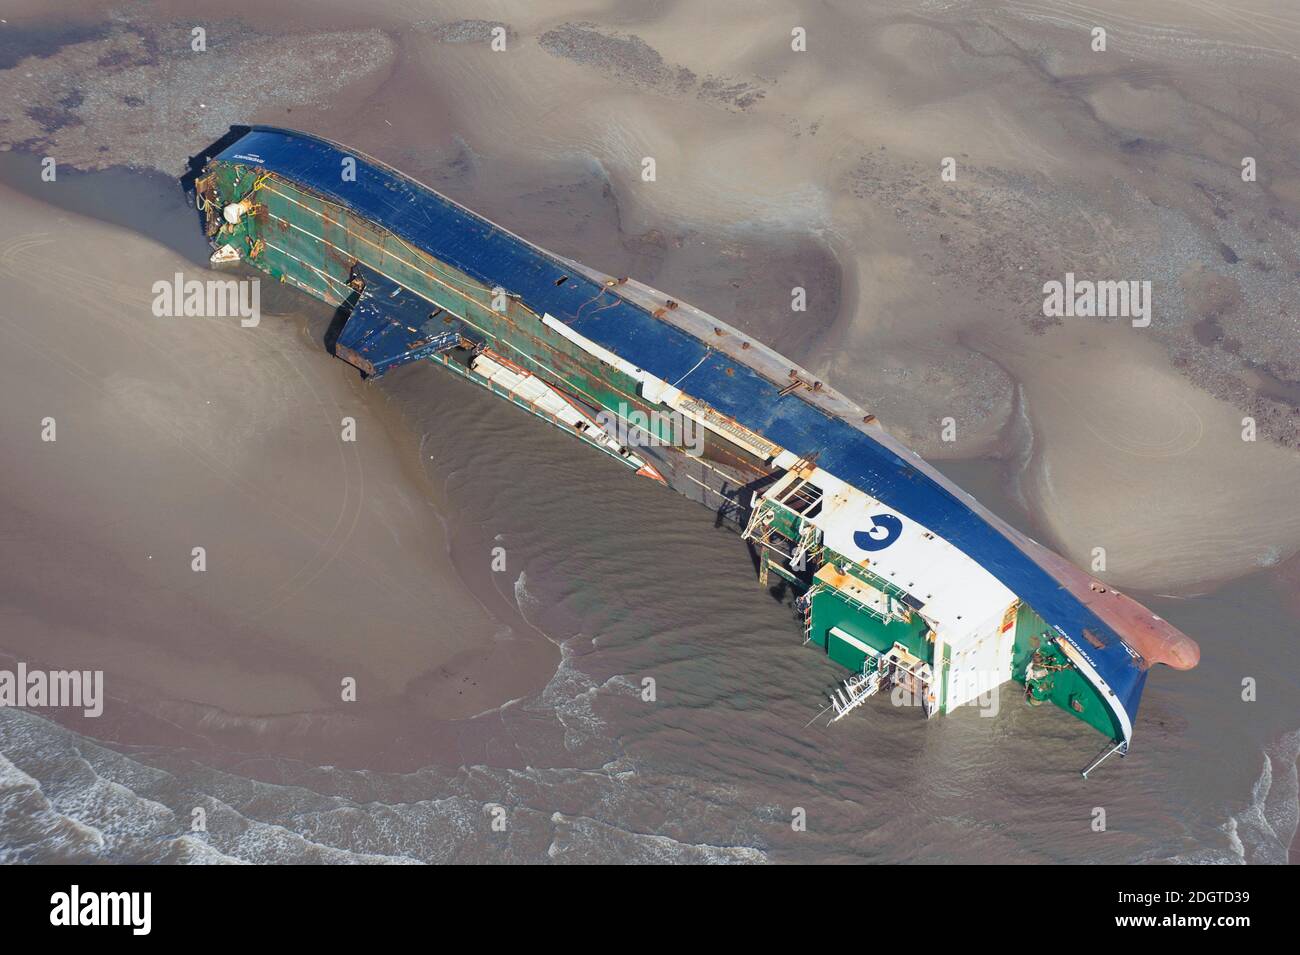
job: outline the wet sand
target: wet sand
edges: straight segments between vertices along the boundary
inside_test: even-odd
[[[1188,387],[1175,370],[1162,365],[1160,348],[1148,338],[1118,327],[1078,325],[1048,329],[1028,348],[1012,340],[971,342],[998,360],[1020,384],[1023,418],[1013,459],[1018,460],[1017,485],[1047,541],[1081,567],[1092,567],[1095,547],[1105,549],[1100,576],[1134,589],[1192,593],[1208,589],[1225,577],[1274,566],[1291,554],[1300,530],[1300,515],[1292,504],[1300,498],[1300,474],[1295,453],[1265,439],[1243,441],[1243,414],[1229,403]],[[1228,510],[1223,499],[1237,502],[1242,488],[1250,488],[1251,498]]]
[[[239,319],[153,317],[151,284],[161,275],[211,276],[151,242],[74,214],[59,214],[8,189],[0,265],[9,293],[0,315],[4,325],[5,561],[6,653],[53,667],[104,669],[112,695],[146,702],[178,725],[265,737],[304,735],[304,720],[349,723],[353,707],[375,714],[398,702],[436,721],[471,716],[541,687],[553,672],[559,655],[545,639],[495,617],[471,584],[452,565],[436,492],[418,466],[418,449],[383,395],[346,372],[320,344],[330,310],[298,301],[300,318],[265,315],[257,328],[240,328]],[[341,680],[357,680],[357,704],[341,702]],[[56,441],[41,441],[41,420],[55,418]],[[357,441],[342,441],[343,417],[355,418]],[[194,546],[206,548],[207,570],[191,569]],[[487,571],[490,552],[475,561]]]

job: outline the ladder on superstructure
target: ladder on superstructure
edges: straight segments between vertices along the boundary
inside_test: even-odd
[[[745,529],[741,535],[743,540],[755,540],[759,527],[769,527],[775,517],[770,510],[764,509],[756,492],[751,501],[751,513]]]
[[[922,695],[922,707],[928,720],[934,713],[925,698],[932,677],[921,671],[929,666],[923,663],[921,667],[912,667],[901,658],[899,651],[897,647],[878,657],[869,657],[864,662],[862,671],[851,675],[829,694],[831,706],[837,714],[829,720],[827,726],[842,718],[882,690],[899,682],[896,675],[899,671],[915,680],[915,690]]]
[[[804,478],[799,477],[788,488],[774,499],[797,514],[802,515],[811,510],[822,498],[822,492]],[[811,493],[806,489],[810,486],[817,490],[816,494]],[[803,507],[793,506],[800,503]]]
[[[810,565],[816,566],[822,551],[821,530],[811,523],[806,521],[801,524],[800,535],[795,548],[791,556],[792,569],[802,569]]]
[[[863,672],[853,674],[842,682],[841,686],[833,690],[829,696],[836,715],[829,720],[828,725],[840,720],[880,691],[885,679],[879,667],[877,658],[868,658],[867,663],[875,664],[868,670],[865,663]]]

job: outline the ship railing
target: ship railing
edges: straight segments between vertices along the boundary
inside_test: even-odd
[[[869,698],[890,687],[902,685],[919,697],[926,717],[930,718],[938,709],[932,695],[932,670],[928,663],[913,665],[902,659],[901,652],[897,646],[884,654],[864,660],[862,672],[853,674],[830,694],[830,705],[837,713],[827,724],[838,721]]]
[[[836,588],[835,593],[842,599],[865,614],[875,617],[885,622],[904,619],[894,614],[890,608],[883,610],[878,607],[874,607],[844,591]],[[887,601],[889,595],[884,595]]]
[[[883,680],[881,672],[877,669],[853,674],[842,682],[841,686],[832,691],[830,695],[831,705],[837,714],[828,722],[832,723],[841,719],[880,691]]]
[[[781,493],[775,497],[776,501],[798,514],[805,514],[811,511],[822,499],[823,491],[803,478],[799,478]],[[807,488],[811,488],[814,493],[809,492]]]
[[[810,558],[815,558],[816,554],[820,552],[820,530],[813,525],[805,522],[801,527],[799,539],[791,557],[791,568],[797,570],[802,570],[807,566]]]
[[[775,516],[771,509],[764,506],[755,493],[751,501],[751,513],[745,529],[742,535],[742,540],[753,540],[759,532],[759,528],[768,526],[774,521]]]

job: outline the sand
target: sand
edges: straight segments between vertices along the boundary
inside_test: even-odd
[[[104,671],[111,696],[162,705],[173,722],[218,722],[306,713],[348,715],[350,706],[379,708],[420,686],[405,703],[438,720],[471,716],[546,684],[559,656],[542,638],[504,639],[508,626],[491,615],[451,564],[435,491],[424,480],[413,445],[377,390],[365,387],[319,345],[329,312],[306,319],[265,314],[257,328],[241,328],[238,318],[157,318],[151,313],[152,282],[179,271],[199,279],[206,275],[163,247],[78,215],[60,214],[7,190],[0,265],[7,291],[0,318],[5,344],[0,361],[7,396],[0,411],[6,447],[2,468],[5,650],[16,658]],[[358,704],[341,702],[343,679],[356,680]],[[342,417],[355,418],[357,441],[341,440]],[[55,418],[56,441],[41,441],[41,421]],[[207,570],[192,570],[193,547],[205,547]],[[275,736],[274,722],[261,722],[259,732]]]
[[[1034,342],[1051,350],[1018,348],[1014,342],[990,350],[1021,383],[1027,429],[1031,434],[1020,474],[1020,491],[1043,531],[1080,567],[1092,568],[1095,548],[1104,548],[1102,576],[1143,591],[1160,591],[1174,581],[1187,593],[1208,589],[1228,567],[1256,570],[1275,566],[1292,553],[1300,528],[1300,515],[1293,505],[1300,493],[1295,453],[1265,439],[1243,440],[1242,413],[1224,401],[1185,386],[1185,380],[1162,362],[1157,344],[1134,330],[1102,325],[1053,327]]]

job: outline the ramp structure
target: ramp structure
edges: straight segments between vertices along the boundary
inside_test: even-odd
[[[456,317],[369,267],[358,264],[353,268],[352,287],[357,290],[350,314],[334,345],[335,354],[358,368],[369,378],[377,378],[393,368],[469,344]]]

